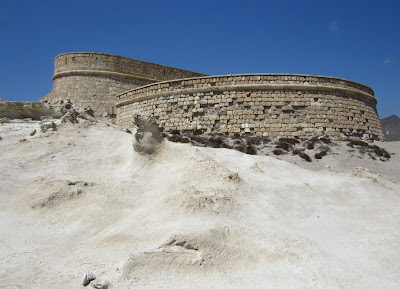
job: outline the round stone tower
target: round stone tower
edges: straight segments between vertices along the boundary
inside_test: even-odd
[[[128,58],[104,53],[77,52],[58,55],[55,59],[55,72],[53,78],[53,88],[51,92],[39,101],[47,101],[51,103],[64,99],[69,99],[74,103],[81,106],[89,106],[98,113],[105,114],[115,114],[114,108],[116,100],[116,95],[128,90],[141,86],[152,83],[165,80],[199,76],[203,76],[203,74]]]

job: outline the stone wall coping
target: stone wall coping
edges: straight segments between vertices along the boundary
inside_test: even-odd
[[[377,100],[370,95],[362,92],[349,90],[345,88],[341,87],[321,85],[307,85],[285,84],[248,84],[246,85],[231,85],[225,86],[207,87],[187,89],[175,90],[157,93],[152,94],[124,100],[116,103],[116,107],[127,105],[133,103],[160,97],[164,97],[179,93],[180,94],[198,93],[201,92],[243,90],[253,90],[276,89],[307,90],[334,91],[338,91],[358,97],[370,99],[376,106]]]
[[[76,75],[99,75],[104,76],[104,75],[108,76],[112,76],[122,78],[124,78],[142,80],[153,83],[158,82],[158,80],[134,75],[115,72],[110,71],[92,70],[68,70],[70,71],[65,71],[56,73],[52,78],[53,81],[58,78],[67,76]]]
[[[99,56],[103,55],[105,56],[109,56],[121,59],[125,59],[128,61],[135,61],[146,64],[159,66],[162,67],[174,69],[180,71],[188,72],[197,74],[207,76],[207,74],[200,73],[189,70],[177,68],[175,67],[164,65],[146,61],[136,59],[112,54],[97,52],[66,52],[68,53],[63,53],[56,56],[54,60],[55,61],[60,57],[68,55],[87,54],[91,54]]]
[[[246,90],[269,89],[288,89],[311,90],[327,90],[331,91],[334,90],[349,93],[361,97],[369,99],[376,105],[377,101],[371,88],[362,84],[344,79],[332,77],[301,74],[236,74],[224,75],[201,77],[187,78],[168,81],[157,82],[136,88],[117,95],[117,99],[122,101],[116,103],[117,107],[129,104],[135,102],[158,97],[167,96],[178,93],[184,94],[202,92],[213,91],[236,90]],[[321,84],[320,85],[308,84],[291,83],[287,80],[288,83],[270,83],[230,85],[224,86],[209,86],[197,88],[181,88],[173,89],[168,91],[152,93],[148,95],[141,96],[124,100],[121,99],[124,95],[128,97],[129,94],[137,92],[139,94],[149,88],[163,85],[167,85],[186,81],[197,80],[221,78],[238,77],[245,77],[248,76],[278,76],[283,77],[287,76],[320,78],[318,79],[343,81],[346,83],[361,87],[370,93],[357,90],[352,90],[345,87]]]

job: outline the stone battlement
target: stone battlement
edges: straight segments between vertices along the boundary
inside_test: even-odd
[[[372,89],[364,85],[351,81],[343,79],[331,77],[295,74],[241,74],[237,75],[206,76],[188,79],[181,79],[161,82],[144,86],[130,91],[125,92],[117,96],[117,107],[132,102],[142,100],[145,94],[149,98],[153,98],[158,96],[174,94],[177,91],[183,92],[187,91],[191,93],[210,91],[237,90],[249,90],[265,88],[266,89],[285,89],[316,90],[318,89],[343,91],[357,95],[362,98],[368,99],[375,104],[377,103]]]

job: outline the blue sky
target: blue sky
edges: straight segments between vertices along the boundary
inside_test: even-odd
[[[344,78],[365,84],[372,88],[378,101],[379,117],[386,117],[393,114],[400,115],[400,1],[285,1],[217,1],[179,1],[171,0],[165,1],[79,0],[58,1],[54,0],[1,0],[0,8],[0,98],[12,101],[37,100],[51,91],[54,59],[58,54],[75,51],[105,52],[209,74],[260,73],[290,73],[323,75]]]

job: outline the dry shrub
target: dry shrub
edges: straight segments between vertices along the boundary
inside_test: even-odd
[[[368,147],[369,147],[369,144],[363,141],[359,140],[350,140],[348,144],[347,145],[351,147],[357,146]]]
[[[331,142],[331,141],[328,137],[324,136],[326,137],[321,137],[319,140],[324,143],[326,144],[330,144]]]
[[[273,152],[273,154],[277,155],[281,155],[284,154],[284,151],[280,149],[274,149]]]
[[[382,156],[389,159],[391,157],[389,153],[384,149],[377,146],[377,145],[373,145],[369,147],[374,151],[377,156]]]
[[[289,143],[282,141],[279,140],[276,145],[275,147],[279,149],[282,149],[288,151],[290,150],[292,146]]]
[[[321,151],[315,154],[315,158],[318,159],[322,159],[322,157],[327,155],[327,153],[324,149],[323,151]]]
[[[238,144],[240,145],[236,145],[232,148],[234,149],[241,152],[245,152],[245,146],[242,144]]]
[[[311,162],[312,161],[309,155],[303,152],[299,152],[299,156],[308,162]]]
[[[310,150],[314,149],[315,145],[314,147],[314,142],[308,142],[306,143],[306,147],[309,151]]]
[[[281,137],[283,138],[279,138],[279,142],[284,142],[289,144],[294,145],[299,143],[299,140],[292,138],[287,138]]]
[[[251,145],[247,145],[245,149],[245,152],[246,154],[255,155],[257,154],[257,150]]]

